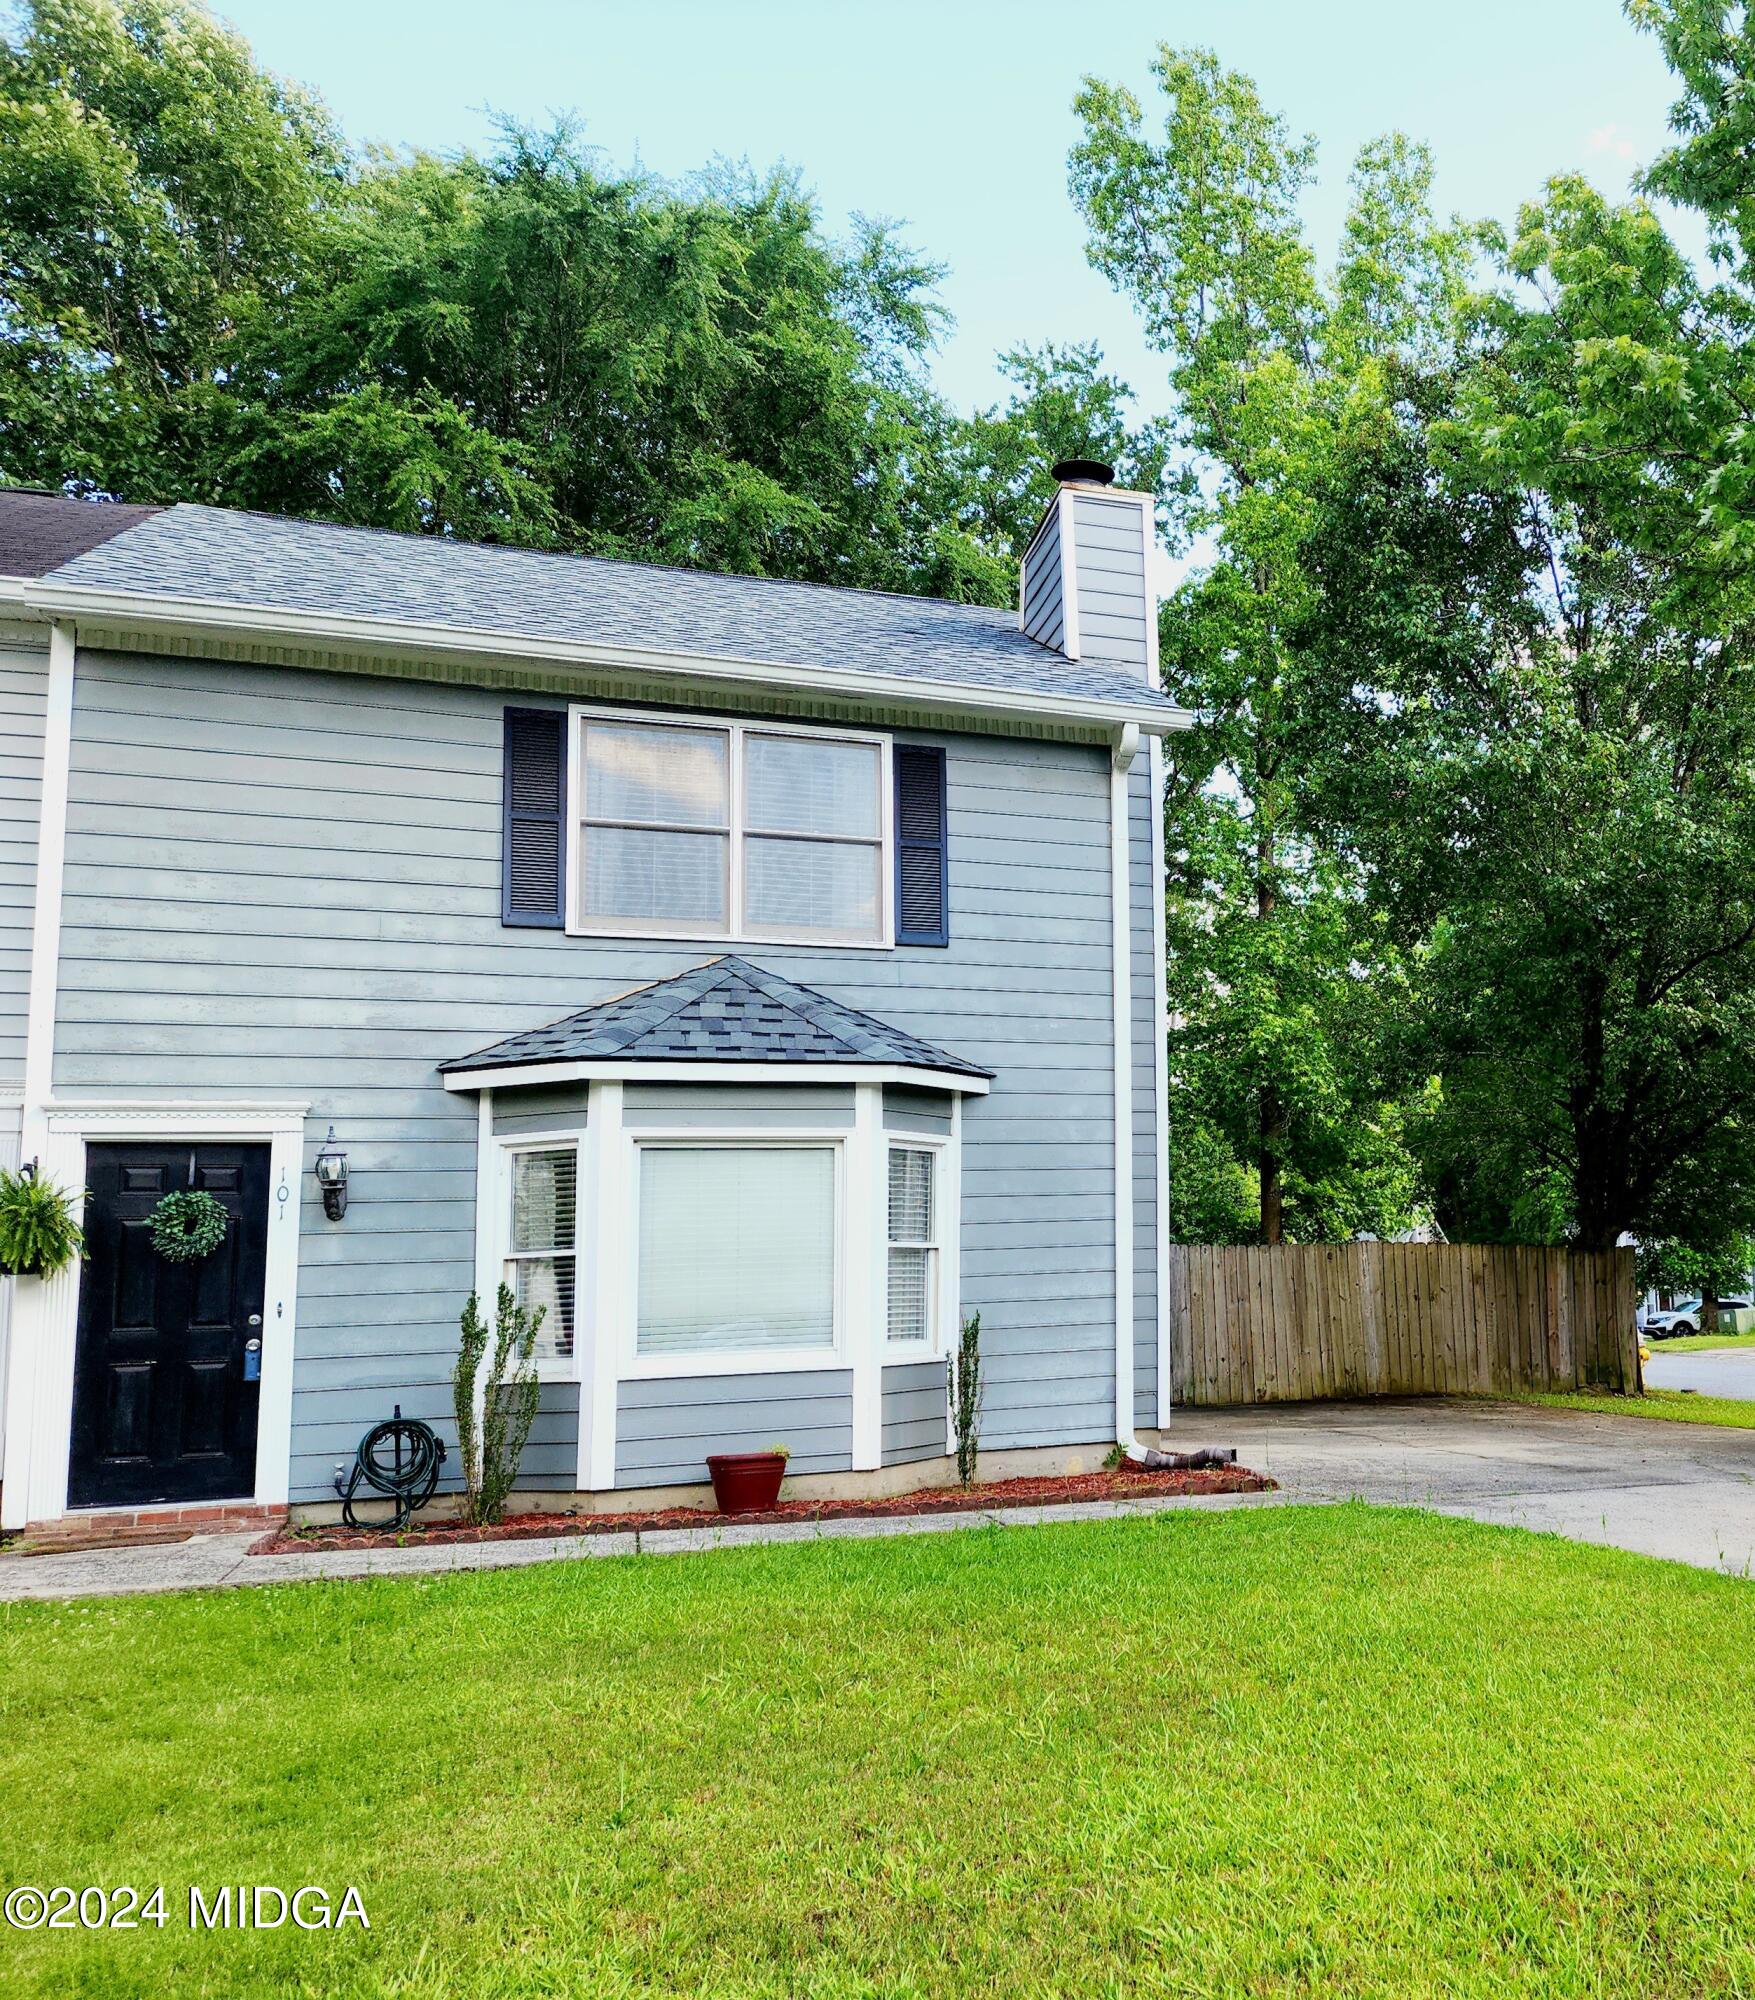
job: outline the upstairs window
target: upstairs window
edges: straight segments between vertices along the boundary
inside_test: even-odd
[[[564,1359],[574,1353],[576,1288],[577,1146],[521,1149],[511,1153],[510,1247],[506,1260],[506,1279],[521,1306],[545,1309],[535,1348],[538,1359]]]
[[[889,941],[886,853],[887,754],[882,740],[748,725],[612,720],[585,715],[578,722],[577,850],[572,916],[578,931],[747,941],[882,945]]]
[[[724,932],[730,923],[730,748],[726,731],[592,723],[583,730],[583,817],[580,916],[583,927],[705,934]]]

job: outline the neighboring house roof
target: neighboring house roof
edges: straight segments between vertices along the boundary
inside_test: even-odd
[[[0,576],[38,578],[89,552],[163,510],[150,506],[79,502],[33,489],[0,488]]]
[[[870,591],[538,552],[179,504],[63,564],[52,583],[171,604],[192,602],[524,641],[689,654],[704,659],[845,673],[855,688],[863,677],[961,686],[1004,694],[1112,703],[1177,718],[1177,706],[1132,672],[1055,653],[1020,632],[1016,612]]]
[[[831,1064],[925,1069],[990,1080],[993,1073],[881,1021],[729,954],[671,978],[645,985],[539,1029],[522,1033],[439,1067],[447,1075],[530,1066],[599,1062]]]

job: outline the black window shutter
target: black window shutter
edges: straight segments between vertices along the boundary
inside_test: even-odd
[[[946,946],[949,942],[946,764],[943,748],[898,745],[894,751],[897,943],[911,945]]]
[[[504,717],[503,834],[503,924],[559,928],[564,926],[566,770],[566,711],[507,708]]]

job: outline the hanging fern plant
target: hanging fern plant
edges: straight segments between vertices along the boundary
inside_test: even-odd
[[[182,1189],[164,1195],[151,1212],[153,1247],[161,1257],[174,1262],[194,1262],[209,1256],[224,1240],[230,1223],[226,1209],[212,1194],[204,1190]]]
[[[83,1199],[44,1179],[33,1165],[14,1170],[0,1169],[0,1271],[13,1275],[53,1276],[83,1252],[84,1236],[75,1215],[76,1204]]]

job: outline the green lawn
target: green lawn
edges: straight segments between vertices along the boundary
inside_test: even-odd
[[[168,1883],[174,1922],[163,1931],[0,1935],[6,1994],[247,1994],[931,1996],[1684,1995],[1755,1990],[1754,1584],[1513,1531],[1352,1504],[830,1542],[661,1559],[592,1560],[445,1579],[302,1586],[0,1612],[0,1871],[9,1883]],[[188,1933],[188,1883],[359,1884],[370,1933]]]
[[[1648,1388],[1641,1397],[1579,1392],[1534,1392],[1516,1399],[1549,1407],[1611,1415],[1676,1421],[1725,1427],[1755,1428],[1755,1400],[1718,1397],[1671,1389]]]
[[[1727,1334],[1700,1334],[1662,1339],[1647,1338],[1644,1343],[1651,1354],[1663,1354],[1755,1348],[1755,1331],[1745,1335]]]

